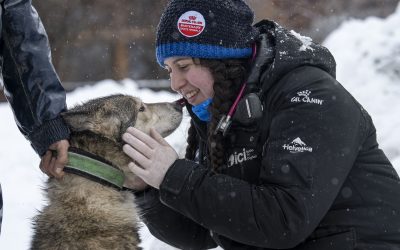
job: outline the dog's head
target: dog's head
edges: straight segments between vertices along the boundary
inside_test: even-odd
[[[132,126],[146,133],[153,127],[164,137],[172,133],[179,125],[182,119],[182,106],[176,103],[155,103],[149,104],[142,102],[139,98],[126,95],[113,95],[91,100],[81,105],[76,106],[64,113],[62,115],[72,132],[78,132],[89,131],[116,142],[121,141],[121,137],[128,127]]]
[[[165,137],[172,133],[179,125],[182,119],[182,108],[180,104],[174,103],[154,103],[150,104],[144,103],[138,98],[125,95],[112,95],[110,96],[94,99],[73,108],[61,114],[72,132],[71,137],[71,146],[77,147],[108,160],[125,172],[128,186],[132,188],[136,188],[136,178],[127,166],[130,160],[122,151],[123,142],[121,137],[128,127],[132,126],[148,134],[152,127]]]

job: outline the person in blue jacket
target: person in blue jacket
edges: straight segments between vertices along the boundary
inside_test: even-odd
[[[349,249],[400,250],[400,183],[399,176],[377,143],[374,125],[368,113],[335,79],[335,60],[327,49],[296,33],[285,29],[274,22],[265,20],[253,25],[253,12],[243,0],[171,0],[163,13],[157,31],[156,49],[158,63],[170,72],[171,88],[183,96],[191,118],[185,159],[179,159],[173,148],[154,130],[149,136],[131,127],[123,136],[126,143],[122,150],[133,159],[129,168],[150,186],[136,195],[143,221],[156,238],[181,249],[207,249],[219,246],[225,249],[255,249],[338,250]]]
[[[63,175],[63,168],[67,161],[67,150],[69,146],[68,138],[70,133],[68,128],[60,116],[60,112],[66,111],[65,92],[51,62],[51,53],[46,32],[40,19],[30,0],[0,0],[0,19],[0,56],[1,78],[5,95],[13,111],[17,125],[22,134],[30,141],[33,148],[41,158],[40,169],[46,174],[60,179]],[[3,203],[0,188],[0,223]],[[55,150],[57,154],[50,152]]]

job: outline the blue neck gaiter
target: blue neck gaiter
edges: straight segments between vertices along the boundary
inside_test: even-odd
[[[193,106],[192,105],[192,110],[201,121],[209,122],[211,119],[211,115],[208,109],[209,106],[212,102],[212,98],[210,98],[197,105]]]

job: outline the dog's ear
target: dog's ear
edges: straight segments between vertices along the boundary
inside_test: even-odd
[[[96,128],[95,121],[90,112],[82,110],[77,111],[73,110],[72,110],[65,112],[61,113],[61,115],[64,120],[67,124],[71,131],[76,132],[85,131],[89,131],[94,130],[95,126]]]
[[[67,124],[72,132],[78,132],[89,131],[115,141],[120,141],[122,135],[128,127],[134,125],[137,113],[135,101],[131,98],[120,96],[113,96],[108,98],[102,98],[93,100],[85,104],[81,105],[61,114]]]
[[[119,141],[121,136],[128,126],[123,126],[125,125],[118,113],[114,113],[106,112],[109,114],[105,114],[104,110],[100,110],[94,114],[87,112],[77,111],[79,112],[66,112],[62,114],[62,116],[72,132],[80,132],[89,131],[100,136],[105,137],[114,141]]]

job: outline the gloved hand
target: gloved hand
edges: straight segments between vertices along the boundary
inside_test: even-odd
[[[122,137],[126,143],[123,147],[123,151],[134,161],[128,164],[131,171],[152,187],[159,189],[160,184],[163,180],[166,173],[169,168],[175,161],[179,157],[175,151],[156,130],[152,129],[150,131],[150,136],[142,132],[135,128],[130,127]]]
[[[48,151],[42,156],[41,161],[39,166],[42,171],[50,177],[54,177],[59,178],[63,177],[64,174],[63,169],[66,164],[67,164],[68,160],[68,152],[69,144],[68,140],[60,140],[50,145]],[[56,153],[58,154],[53,154],[51,150],[58,152]]]

